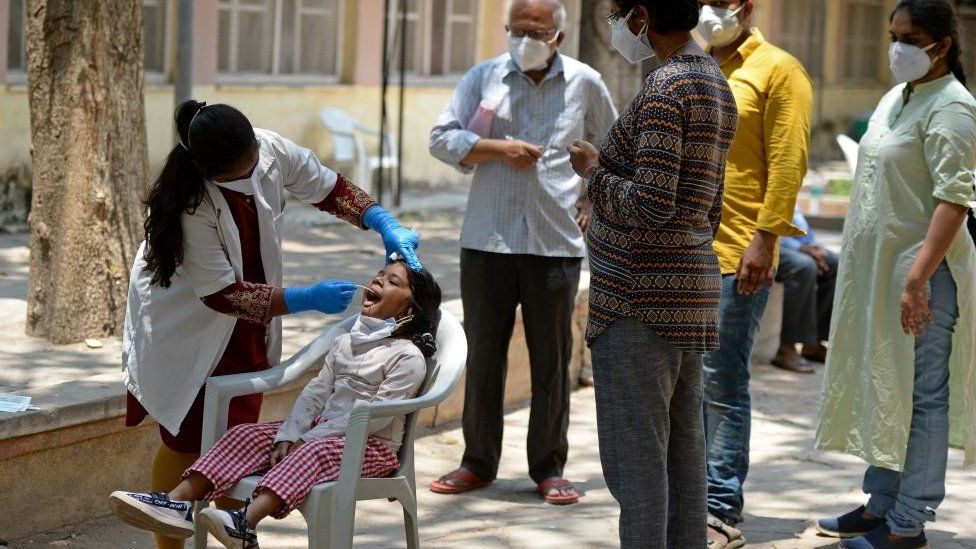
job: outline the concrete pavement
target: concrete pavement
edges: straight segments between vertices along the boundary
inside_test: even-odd
[[[504,453],[498,481],[488,489],[454,497],[434,494],[425,488],[428,481],[455,466],[463,449],[460,428],[455,424],[422,433],[416,444],[422,546],[432,548],[615,547],[617,508],[604,483],[599,462],[592,388],[574,392],[570,433],[571,450],[565,474],[586,493],[577,506],[557,507],[542,504],[525,472],[524,441],[529,415],[525,406],[511,411],[506,417]],[[820,537],[810,527],[812,518],[848,510],[864,501],[858,485],[864,466],[859,460],[838,454],[817,452],[812,447],[822,373],[804,376],[783,372],[767,366],[756,366],[753,372],[754,412],[751,473],[746,486],[747,520],[743,527],[751,547],[773,549],[808,549],[834,547],[836,540]],[[976,549],[976,490],[976,472],[961,470],[961,455],[953,450],[950,461],[947,502],[939,509],[938,520],[927,530],[932,547],[940,549]],[[15,548],[66,547],[77,549],[147,547],[149,537],[109,517],[11,542]],[[397,505],[383,501],[359,504],[355,542],[358,547],[404,547],[401,518]],[[295,513],[285,520],[264,523],[259,532],[263,547],[289,549],[305,548],[303,520]]]
[[[455,466],[463,449],[460,428],[455,424],[422,432],[416,446],[422,543],[424,547],[615,547],[617,509],[603,481],[599,460],[592,389],[574,392],[570,433],[571,449],[566,475],[586,492],[579,505],[563,508],[542,504],[526,474],[524,441],[529,412],[523,405],[506,415],[506,438],[499,480],[489,489],[456,497],[434,495],[425,488],[430,480]],[[858,486],[864,466],[859,460],[836,454],[823,454],[812,449],[822,372],[812,376],[789,374],[764,365],[753,368],[754,414],[751,473],[746,485],[747,521],[743,527],[752,547],[809,549],[834,546],[834,541],[816,536],[809,526],[813,518],[844,511],[864,501]],[[96,351],[77,346],[52,346],[23,336],[23,297],[26,293],[26,235],[3,236],[0,252],[0,342],[0,392],[42,392],[48,386],[83,376],[106,380],[118,378],[117,342],[106,341],[106,349]],[[286,243],[286,284],[301,284],[341,273],[366,277],[381,260],[374,235],[329,225],[325,216],[310,210],[289,211],[289,234],[298,236]],[[424,233],[423,259],[435,270],[448,298],[457,297],[457,216],[443,211],[463,203],[463,197],[436,197],[436,204],[418,196],[403,221],[420,225]],[[929,533],[933,548],[976,549],[976,472],[961,470],[961,456],[954,452],[949,465],[948,497]],[[7,542],[9,547],[61,547],[92,549],[152,546],[148,536],[107,517]],[[400,512],[396,505],[384,501],[359,504],[356,543],[359,547],[404,547]],[[296,514],[283,521],[268,521],[260,530],[264,548],[305,548],[303,520]],[[291,318],[286,330],[286,355],[330,321],[309,314]],[[26,362],[34,368],[16,368]],[[70,500],[70,486],[63,497]]]

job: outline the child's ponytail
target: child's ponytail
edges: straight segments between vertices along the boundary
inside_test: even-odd
[[[440,310],[435,310],[437,320],[432,322],[428,321],[427,324],[429,329],[421,333],[416,333],[410,336],[411,341],[421,352],[424,356],[429,358],[435,354],[437,349],[436,337],[437,325],[439,322]]]
[[[409,285],[411,290],[412,310],[413,318],[406,326],[405,334],[424,356],[429,358],[434,355],[437,349],[436,340],[437,329],[440,321],[440,307],[442,296],[441,289],[429,271],[424,269],[416,270],[407,268]]]

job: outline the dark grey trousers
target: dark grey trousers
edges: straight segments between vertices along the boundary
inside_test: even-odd
[[[468,349],[465,395],[462,424],[466,447],[461,465],[483,480],[496,477],[502,447],[505,383],[507,372],[507,353],[514,326],[516,308],[520,303],[531,370],[531,405],[527,439],[527,456],[530,477],[538,483],[552,476],[561,476],[568,452],[569,393],[570,389],[568,370],[572,349],[571,323],[580,274],[581,259],[492,253],[462,248],[460,266],[460,282]]]
[[[785,285],[781,339],[781,343],[800,343],[808,345],[818,344],[828,339],[838,267],[838,256],[830,251],[826,260],[828,267],[827,273],[819,274],[816,262],[812,257],[798,250],[782,246],[776,280]]]
[[[621,507],[619,534],[622,548],[665,548],[684,549],[704,546],[706,537],[706,485],[702,395],[702,354],[680,351],[658,336],[653,329],[632,318],[623,318],[615,322],[592,343],[592,356],[600,453],[604,475],[610,491]]]

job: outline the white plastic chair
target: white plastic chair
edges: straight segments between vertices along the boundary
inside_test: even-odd
[[[380,131],[363,126],[352,116],[344,110],[336,108],[327,108],[320,112],[320,119],[323,125],[333,135],[334,160],[338,163],[351,163],[356,166],[355,183],[375,194],[373,174],[380,169],[398,169],[397,144],[393,136],[387,132],[382,132],[384,136],[384,150],[378,155],[368,155],[361,134],[376,136],[382,135]]]
[[[457,386],[464,369],[467,351],[465,335],[457,318],[442,309],[442,316],[437,333],[438,352],[427,361],[427,377],[417,397],[403,401],[371,403],[364,401],[357,402],[350,415],[339,475],[337,481],[316,485],[299,509],[308,524],[309,549],[334,548],[352,548],[356,502],[361,500],[386,499],[399,501],[403,508],[407,545],[410,549],[419,547],[414,456],[415,423],[418,411],[438,404],[447,398]],[[319,366],[338,335],[348,332],[354,321],[352,316],[317,337],[290,359],[276,367],[263,372],[213,377],[207,381],[204,409],[202,449],[208,450],[226,430],[228,405],[232,397],[269,391],[293,383],[315,366]],[[398,456],[400,467],[392,476],[385,478],[361,478],[360,473],[368,434],[367,430],[370,418],[406,415],[405,430]],[[242,500],[250,496],[260,480],[261,476],[250,476],[240,481],[227,495]],[[205,549],[207,545],[207,532],[196,520],[195,549]],[[195,513],[205,506],[198,504]]]
[[[841,149],[847,163],[848,163],[852,176],[856,170],[859,146],[859,144],[847,135],[843,134],[836,135],[836,140]]]

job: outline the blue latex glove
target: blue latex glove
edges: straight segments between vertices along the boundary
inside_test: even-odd
[[[284,300],[289,313],[297,313],[305,311],[314,310],[324,313],[333,314],[344,311],[348,306],[356,290],[356,286],[353,282],[345,281],[323,281],[310,286],[300,287],[290,287],[284,289]]]
[[[417,256],[415,251],[419,244],[417,232],[402,227],[385,209],[378,205],[374,205],[367,209],[362,218],[363,224],[381,235],[386,251],[387,260],[389,263],[391,254],[395,252],[405,260],[409,268],[413,270],[419,270],[423,268]]]

